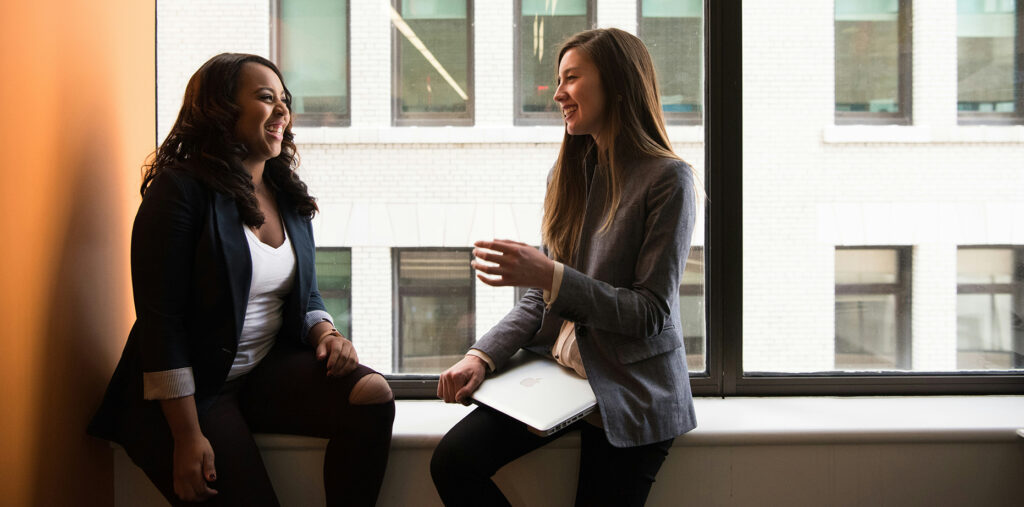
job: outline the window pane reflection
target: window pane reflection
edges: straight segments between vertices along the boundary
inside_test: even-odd
[[[703,0],[643,0],[638,25],[638,34],[647,46],[655,65],[660,87],[663,110],[666,114],[666,120],[672,123],[701,123],[703,88]]]

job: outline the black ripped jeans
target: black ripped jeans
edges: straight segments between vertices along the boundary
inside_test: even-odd
[[[637,447],[617,448],[609,443],[602,429],[582,420],[548,437],[541,437],[527,430],[524,424],[491,409],[479,407],[454,426],[443,438],[434,452],[431,463],[431,474],[436,488],[446,506],[506,506],[511,505],[491,478],[504,465],[572,431],[581,431],[580,467],[575,506],[643,506],[656,476],[666,457],[674,439]]]
[[[252,372],[226,384],[211,407],[199,416],[200,427],[213,448],[217,480],[209,485],[219,493],[202,504],[186,503],[178,499],[173,490],[173,439],[158,402],[146,402],[129,411],[119,422],[123,445],[131,458],[147,475],[172,505],[249,506],[275,506],[279,504],[251,433],[256,432],[292,434],[329,438],[322,473],[328,506],[372,506],[376,502],[387,463],[395,409],[394,402],[358,406],[348,402],[350,392],[359,379],[375,371],[362,365],[346,377],[327,377],[324,362],[315,360],[313,350],[279,342]]]

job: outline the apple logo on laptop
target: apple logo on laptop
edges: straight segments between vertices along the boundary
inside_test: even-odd
[[[527,377],[520,382],[520,385],[529,388],[534,386],[538,384],[543,378],[537,378]]]

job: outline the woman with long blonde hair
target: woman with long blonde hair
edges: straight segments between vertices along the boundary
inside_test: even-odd
[[[532,433],[524,425],[488,408],[478,408],[457,424],[440,442],[431,461],[431,474],[445,505],[509,505],[490,477],[505,464],[571,431],[581,431],[581,455],[576,505],[643,505],[674,438],[696,427],[679,317],[678,289],[693,230],[698,194],[694,170],[673,153],[664,126],[654,66],[642,40],[617,28],[583,31],[565,42],[558,53],[558,85],[554,98],[562,110],[566,128],[560,152],[549,179],[542,224],[543,253],[525,244],[507,240],[477,241],[473,264],[488,285],[530,287],[514,309],[478,341],[461,361],[441,375],[437,395],[447,402],[467,402],[488,371],[500,370],[521,347],[543,352],[588,380],[597,398],[598,410],[590,417],[546,438]]]

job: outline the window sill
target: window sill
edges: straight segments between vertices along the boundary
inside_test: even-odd
[[[945,396],[941,397],[849,397],[695,398],[698,428],[675,441],[674,446],[713,446],[978,442],[1004,443],[1024,439],[1024,396]],[[392,446],[396,448],[433,448],[447,431],[473,408],[459,405],[448,405],[432,400],[399,400],[397,406]],[[260,433],[256,438],[262,449],[321,449],[327,444],[325,439]],[[553,448],[578,447],[578,435],[573,434],[552,443]]]
[[[823,129],[823,143],[828,144],[913,144],[936,143],[1024,143],[1024,125],[989,125],[942,127],[881,125],[829,125]]]
[[[545,143],[556,144],[561,142],[564,127],[560,126],[465,126],[416,126],[368,128],[364,127],[293,127],[296,144],[310,145],[323,144],[529,144]],[[680,126],[667,126],[670,141],[675,144],[703,143],[704,131],[702,126]]]

